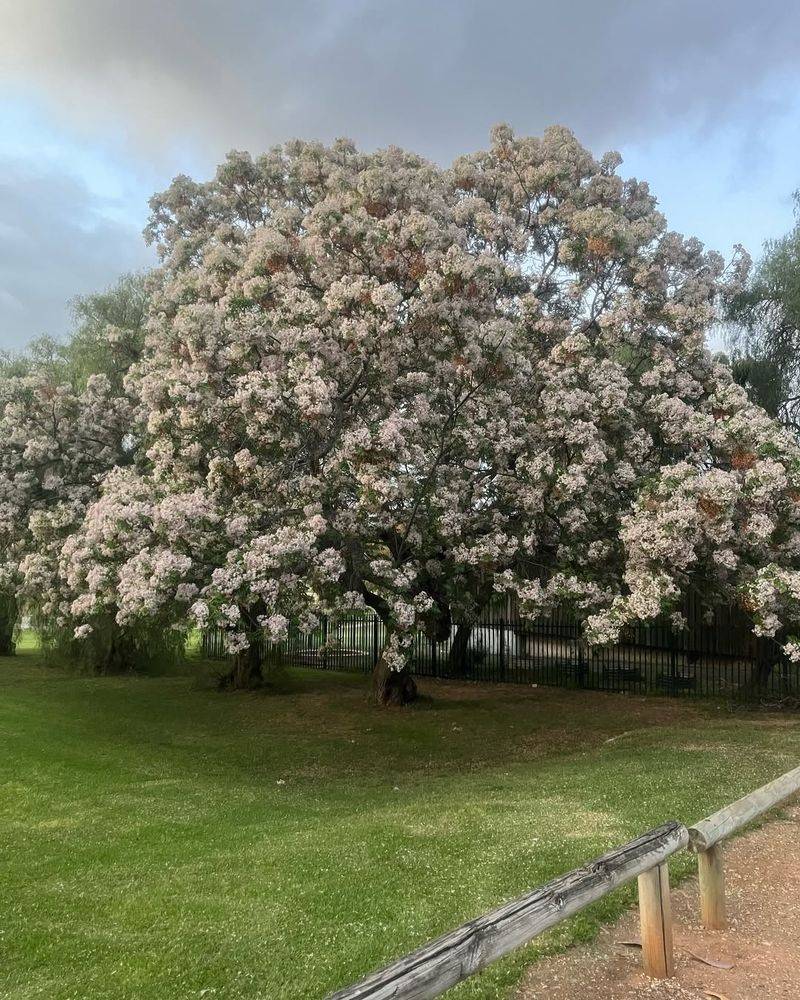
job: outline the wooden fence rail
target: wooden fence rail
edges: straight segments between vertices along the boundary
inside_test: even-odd
[[[724,874],[721,841],[785,800],[800,790],[800,766],[698,822],[689,829],[690,848],[697,853],[702,922],[710,929],[723,929],[727,924],[724,882]]]
[[[672,925],[667,859],[687,846],[698,854],[703,921],[711,928],[725,925],[724,881],[719,842],[800,790],[800,766],[687,829],[683,824],[673,820],[503,906],[468,922],[354,984],[329,995],[328,1000],[429,1000],[439,995],[625,883],[637,878],[644,969],[649,975],[662,978],[673,975]]]
[[[424,1000],[438,996],[502,956],[636,877],[659,868],[668,857],[688,844],[688,832],[681,823],[670,822],[523,896],[467,923],[351,986],[332,994],[329,1000]],[[662,951],[663,934],[658,931],[663,908],[660,890],[652,895],[652,906],[648,910],[648,928],[652,928],[653,934],[643,934],[643,947],[647,938],[653,951]]]

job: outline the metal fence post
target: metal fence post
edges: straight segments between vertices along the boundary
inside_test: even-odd
[[[501,617],[499,621],[499,646],[500,668],[501,678],[505,680],[506,674],[506,643],[505,620]]]

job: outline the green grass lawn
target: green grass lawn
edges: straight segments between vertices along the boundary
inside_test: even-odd
[[[670,818],[692,821],[797,764],[800,754],[800,723],[790,717],[732,714],[716,704],[543,689],[423,682],[424,701],[409,710],[381,711],[371,705],[365,677],[293,671],[278,692],[222,695],[192,677],[90,679],[42,665],[35,649],[0,662],[0,997],[9,998],[161,1000],[318,997],[462,922]],[[632,899],[630,888],[619,892],[451,993],[460,998],[505,998],[532,957],[587,936]],[[679,875],[692,861],[683,854],[672,865]]]

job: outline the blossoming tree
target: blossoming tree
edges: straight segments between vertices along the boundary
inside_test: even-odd
[[[732,598],[746,603],[761,630],[772,634],[787,626],[800,595],[800,469],[796,444],[755,406],[704,346],[721,294],[743,278],[748,260],[740,253],[730,267],[695,241],[669,232],[645,183],[620,179],[616,154],[595,160],[565,128],[551,128],[540,138],[520,138],[499,126],[488,150],[461,158],[446,171],[397,148],[365,155],[343,140],[330,147],[296,141],[258,158],[232,153],[209,183],[180,178],[153,200],[149,234],[163,258],[144,360],[128,378],[146,411],[149,471],[112,473],[83,527],[62,551],[61,573],[73,597],[72,614],[84,625],[113,604],[123,622],[143,615],[222,626],[238,659],[231,680],[245,685],[259,673],[256,639],[281,640],[292,622],[309,630],[323,613],[366,604],[382,617],[389,635],[375,675],[379,699],[398,702],[414,697],[406,656],[415,630],[440,638],[495,593],[515,593],[527,615],[569,602],[586,622],[590,642],[612,642],[626,623],[675,608],[684,589],[699,585],[709,601]]]
[[[125,277],[109,291],[77,300],[75,308],[78,324],[73,336],[64,346],[46,338],[34,344],[26,355],[8,360],[0,376],[0,592],[6,612],[0,621],[0,652],[13,652],[13,630],[17,607],[24,607],[49,624],[67,620],[70,613],[58,567],[64,541],[82,525],[87,507],[98,498],[100,484],[110,470],[132,462],[135,440],[131,433],[139,402],[123,389],[124,374],[141,352],[146,298],[140,276]]]

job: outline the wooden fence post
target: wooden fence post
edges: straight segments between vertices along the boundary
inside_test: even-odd
[[[721,845],[718,844],[698,853],[698,867],[702,922],[707,929],[723,929],[727,926],[724,881],[724,874]]]
[[[664,862],[638,876],[639,904],[642,947],[644,969],[647,974],[655,978],[667,978],[674,974],[671,908],[668,865]]]
[[[708,929],[722,929],[727,926],[724,884],[724,874],[721,842],[747,824],[800,791],[800,767],[797,767],[704,819],[689,829],[690,847],[698,856],[698,866],[702,922]]]

